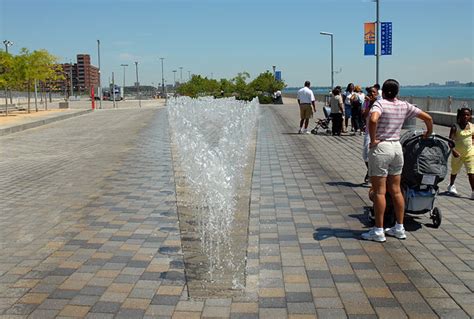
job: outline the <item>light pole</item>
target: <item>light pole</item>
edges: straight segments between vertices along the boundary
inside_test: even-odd
[[[173,86],[176,87],[176,74],[177,70],[174,70],[172,71],[174,75],[174,79]]]
[[[8,47],[12,46],[14,44],[13,42],[8,40],[4,40],[3,43],[5,46],[5,50],[7,54],[8,52]]]
[[[179,67],[180,71],[180,83],[184,82],[183,81],[182,74],[183,67]]]
[[[161,60],[162,76],[162,94],[165,94],[165,89],[164,74],[163,62],[164,58],[162,57],[159,59]]]
[[[73,95],[73,73],[72,66],[72,62],[70,59],[70,65],[69,63],[70,69],[70,97],[74,96]]]
[[[188,70],[188,80],[191,80],[191,72],[192,71]]]
[[[8,115],[8,107],[7,109],[8,103],[8,95],[7,97],[8,90],[6,85],[5,87],[5,107],[6,109],[5,114]],[[8,55],[8,47],[13,45],[14,44],[13,42],[8,40],[4,40],[3,43],[5,46],[5,50]]]
[[[141,108],[141,104],[140,89],[138,73],[138,62],[135,62],[136,72],[136,82],[138,98],[139,103],[139,107]]]
[[[100,40],[97,40],[98,56],[98,66],[99,84],[98,90],[99,100],[99,109],[102,109],[102,95],[101,78],[101,71],[100,54]]]
[[[116,104],[115,89],[114,72],[112,72],[112,90],[111,90],[113,101],[113,108],[116,108]]]
[[[333,54],[333,33],[325,32],[320,32],[321,35],[325,35],[330,36],[331,40],[331,91],[334,87],[334,71]]]
[[[380,24],[379,13],[379,0],[374,0],[376,3],[376,83],[379,83],[379,60],[380,54],[379,35],[379,28]]]
[[[124,101],[125,91],[125,79],[126,67],[128,67],[128,64],[121,64],[121,65],[123,68],[123,79],[122,98]]]

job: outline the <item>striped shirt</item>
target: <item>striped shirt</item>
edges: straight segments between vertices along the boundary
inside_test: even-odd
[[[381,114],[377,124],[376,137],[377,140],[398,140],[400,137],[400,132],[405,119],[409,119],[418,116],[421,112],[421,110],[408,102],[395,99],[391,101],[383,99],[376,101],[370,111],[370,115],[375,112]]]

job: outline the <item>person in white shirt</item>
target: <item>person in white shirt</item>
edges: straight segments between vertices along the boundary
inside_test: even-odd
[[[300,89],[297,93],[297,97],[298,103],[300,107],[300,123],[299,134],[309,134],[308,128],[309,120],[312,116],[314,111],[316,113],[315,102],[315,98],[313,93],[310,87],[310,81],[305,81],[304,87]]]

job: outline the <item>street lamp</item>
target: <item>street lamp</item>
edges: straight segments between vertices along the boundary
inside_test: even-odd
[[[325,35],[330,36],[331,40],[331,89],[335,88],[334,87],[334,71],[333,54],[333,33],[325,32],[320,32],[321,35]]]
[[[3,43],[5,46],[5,50],[7,54],[8,52],[8,47],[12,46],[14,44],[13,42],[8,40],[4,40]]]
[[[179,67],[180,71],[180,83],[184,82],[183,81],[182,74],[183,67]]]
[[[177,70],[174,70],[172,71],[174,75],[174,79],[173,86],[176,87],[176,74]]]
[[[5,46],[5,50],[8,55],[8,47],[13,45],[14,44],[13,42],[8,40],[4,40],[3,43]],[[8,90],[6,86],[5,87],[5,105],[6,109],[5,114],[8,115],[8,110],[7,106],[8,104],[8,95],[7,97]],[[12,105],[11,92],[10,94],[11,103]]]
[[[125,68],[128,67],[128,64],[121,64],[121,65],[123,68],[123,81],[122,98],[124,101],[125,85]]]
[[[138,70],[138,62],[135,62],[136,72],[136,81],[137,91],[139,103],[139,107],[141,108],[141,104],[140,89],[139,83]]]
[[[161,60],[162,76],[162,94],[165,94],[165,86],[163,66],[163,62],[164,58],[162,57],[159,59]]]

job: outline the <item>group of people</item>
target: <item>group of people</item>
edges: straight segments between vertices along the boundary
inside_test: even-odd
[[[347,133],[350,119],[351,129],[352,132],[362,134],[366,126],[365,119],[368,103],[368,94],[370,89],[375,89],[376,94],[375,98],[380,99],[382,98],[379,84],[376,84],[372,87],[366,88],[366,93],[364,94],[360,86],[349,83],[345,91],[343,93],[341,87],[337,86],[332,90],[329,105],[331,109],[331,118],[333,122],[332,130],[332,134],[339,136],[343,133]]]
[[[404,163],[402,147],[399,141],[402,127],[405,120],[416,117],[423,121],[426,127],[423,138],[428,138],[433,132],[433,122],[431,116],[417,107],[405,101],[397,99],[400,86],[397,80],[389,79],[383,83],[381,90],[377,84],[366,89],[366,93],[361,100],[360,88],[350,83],[344,94],[341,94],[341,87],[333,88],[329,104],[331,108],[332,128],[333,135],[340,135],[343,131],[343,124],[344,114],[346,120],[345,128],[350,117],[354,131],[365,129],[363,152],[363,157],[368,170],[365,179],[366,183],[370,178],[375,215],[375,226],[367,232],[361,235],[362,239],[380,242],[386,242],[385,234],[402,240],[406,238],[405,230],[403,225],[405,202],[401,189],[401,175]],[[464,165],[467,171],[472,191],[471,199],[474,199],[474,128],[471,122],[472,110],[467,108],[463,108],[458,111],[457,118],[457,124],[451,128],[450,137],[456,144],[453,153],[451,180],[447,191],[457,194],[454,182],[460,169]],[[305,81],[305,87],[299,91],[297,96],[300,107],[300,128],[299,133],[307,133],[309,119],[316,110],[314,95],[310,88],[310,81]],[[387,191],[392,199],[396,220],[395,226],[384,230],[383,225]],[[355,100],[354,93],[361,104],[359,108],[350,100]]]

